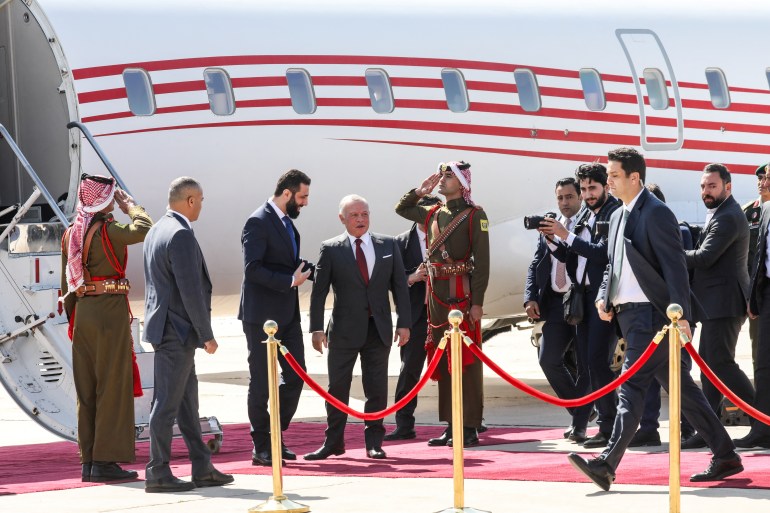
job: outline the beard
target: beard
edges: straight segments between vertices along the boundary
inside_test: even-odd
[[[292,219],[297,219],[300,213],[300,208],[297,203],[295,198],[295,194],[293,192],[292,196],[286,205],[286,211],[288,216]]]
[[[707,208],[711,209],[716,208],[722,204],[725,200],[726,199],[725,197],[719,198],[717,198],[709,196],[709,197],[703,199],[704,204]]]
[[[595,203],[592,205],[587,204],[589,208],[595,211],[599,210],[606,202],[607,200],[607,194],[605,191],[600,197],[596,199]]]

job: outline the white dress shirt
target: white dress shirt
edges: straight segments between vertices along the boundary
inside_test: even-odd
[[[367,262],[368,272],[369,278],[371,278],[376,257],[370,234],[371,233],[367,232],[360,237],[362,242],[361,247]],[[355,240],[358,238],[347,232],[350,242],[354,259],[356,258],[356,245]]]
[[[580,239],[590,242],[591,240],[591,235],[596,219],[596,214],[591,210],[583,229],[579,235]],[[586,266],[587,258],[579,255],[577,268],[576,272],[577,274],[576,278],[580,284],[586,271]],[[573,242],[577,236],[574,232],[570,232],[567,237],[566,244],[571,247]],[[584,280],[586,285],[590,284],[590,280],[587,275]]]
[[[179,216],[184,220],[188,228],[192,230],[191,221],[183,214],[179,212],[169,208],[168,212],[170,212]]]
[[[564,293],[568,291],[572,283],[569,274],[566,272],[566,285],[562,288],[557,287],[556,282],[556,276],[557,266],[560,262],[556,257],[551,254],[550,256],[551,260],[551,269],[550,278],[552,290],[559,293]],[[566,225],[567,218],[570,220],[570,228],[573,227],[576,220],[577,214],[569,218],[562,216],[558,218],[559,222]],[[551,250],[555,250],[558,246],[546,240],[547,244]],[[554,234],[553,240],[557,242],[563,240]]]
[[[616,296],[613,302],[615,306],[627,303],[637,303],[650,302],[644,293],[640,286],[631,266],[627,256],[627,251],[623,250],[623,254],[621,272]],[[630,213],[644,190],[644,187],[629,204],[622,207]],[[623,233],[618,233],[617,237],[623,237]]]
[[[427,250],[426,233],[418,227],[416,230],[418,235],[420,248],[423,262],[425,259],[427,254]]]

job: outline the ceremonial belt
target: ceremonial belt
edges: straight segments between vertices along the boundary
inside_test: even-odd
[[[460,276],[472,273],[474,269],[474,265],[472,260],[465,261],[457,261],[445,264],[443,263],[429,263],[428,272],[435,278],[443,278],[451,276]]]
[[[130,283],[127,278],[117,279],[113,278],[99,279],[99,277],[95,277],[93,281],[88,281],[78,289],[78,295],[93,296],[105,294],[109,294],[128,295],[130,288]]]

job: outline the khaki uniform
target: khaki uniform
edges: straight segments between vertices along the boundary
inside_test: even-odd
[[[132,343],[127,296],[118,294],[76,297],[74,293],[65,298],[65,306],[68,316],[75,315],[73,334],[73,375],[77,394],[78,434],[81,462],[133,462],[135,458],[135,428],[132,362]],[[95,232],[89,249],[87,268],[92,277],[116,276],[118,273],[109,262],[102,241],[102,230],[106,230],[121,268],[125,267],[126,246],[143,241],[153,222],[142,207],[136,206],[129,209],[130,224],[107,222]],[[66,246],[62,252],[62,296],[67,294],[66,268],[68,255]],[[91,223],[101,219],[112,220],[112,214],[97,213]]]
[[[449,257],[456,262],[473,259],[474,269],[469,279],[470,291],[465,291],[470,297],[470,301],[458,304],[449,301],[450,289],[448,280],[432,280],[432,293],[429,298],[430,334],[434,343],[438,344],[448,327],[447,318],[450,310],[460,306],[467,321],[470,306],[483,306],[485,292],[488,284],[490,268],[488,226],[487,215],[477,207],[470,216],[459,224],[444,244]],[[480,428],[483,412],[483,364],[467,352],[463,358],[464,365],[463,380],[463,399],[464,427]],[[435,212],[426,231],[428,248],[436,236],[431,224],[437,220],[439,232],[444,230],[451,221],[469,207],[463,197],[449,201]],[[448,369],[447,355],[449,346],[439,365],[439,421],[451,422],[452,411],[451,380]],[[395,212],[407,219],[425,225],[428,216],[435,207],[418,206],[419,197],[413,189],[401,198]],[[430,258],[431,263],[444,263],[440,248]],[[473,338],[474,333],[467,333]]]
[[[749,277],[753,279],[753,268],[755,264],[757,247],[760,225],[760,216],[762,208],[761,197],[742,206],[748,222],[750,236],[749,241],[748,264]],[[749,318],[749,329],[752,351],[752,356],[753,362],[756,362],[756,356],[758,340],[758,333],[759,319],[753,319]]]

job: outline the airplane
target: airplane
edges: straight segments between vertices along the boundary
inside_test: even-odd
[[[708,162],[722,162],[734,172],[733,193],[741,202],[756,198],[755,167],[769,160],[770,68],[762,50],[770,8],[763,3],[672,2],[456,1],[385,2],[284,0],[279,2],[166,0],[0,0],[0,222],[5,223],[0,232],[0,380],[13,398],[46,428],[71,440],[75,435],[74,390],[66,322],[57,302],[61,270],[59,238],[73,215],[80,173],[113,174],[156,220],[165,211],[167,187],[172,179],[185,174],[201,181],[206,199],[195,232],[208,261],[215,292],[214,315],[235,315],[242,276],[240,233],[247,216],[271,195],[278,175],[293,167],[312,177],[310,202],[297,221],[304,257],[313,261],[321,241],[342,232],[336,220],[339,199],[352,192],[369,198],[373,231],[397,235],[410,226],[392,211],[399,197],[435,171],[438,162],[463,159],[473,164],[472,196],[489,214],[493,277],[486,295],[485,316],[506,323],[521,319],[524,280],[538,237],[524,229],[522,217],[554,210],[553,184],[586,161],[605,161],[608,148],[636,146],[647,156],[649,181],[659,183],[678,219],[700,222],[706,214],[699,195],[699,173]],[[140,311],[143,294],[140,247],[128,252],[134,312]],[[151,352],[140,346],[138,322],[133,334],[145,381],[151,383]],[[147,420],[150,392],[137,405],[137,437]],[[310,287],[301,289],[302,306],[307,309]]]

